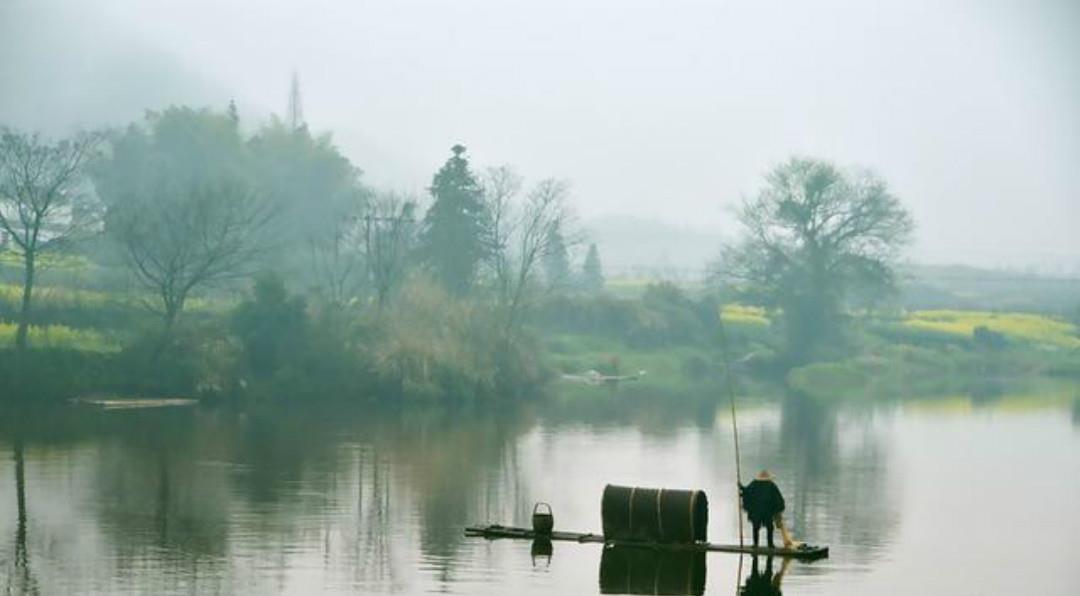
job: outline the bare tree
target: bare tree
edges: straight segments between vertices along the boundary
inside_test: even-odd
[[[84,165],[95,149],[98,139],[95,135],[81,135],[51,144],[36,134],[28,135],[0,127],[0,231],[5,233],[23,262],[24,278],[20,311],[16,337],[16,350],[26,349],[34,284],[40,257],[47,252],[60,249],[93,229],[97,217],[90,194],[84,192]]]
[[[325,297],[331,304],[344,305],[361,291],[364,281],[364,255],[360,247],[363,243],[363,230],[357,215],[343,215],[333,227],[320,237],[308,238],[312,270]]]
[[[126,200],[115,206],[109,220],[109,228],[122,245],[136,278],[155,295],[157,304],[149,307],[162,317],[167,332],[171,330],[193,290],[215,282],[236,278],[250,273],[268,246],[264,232],[271,215],[268,205],[241,183],[229,179],[217,182],[174,191],[164,189],[153,196]]]
[[[541,180],[528,194],[520,206],[516,204],[515,198],[520,188],[520,179],[507,167],[489,170],[486,177],[485,192],[489,216],[486,234],[492,269],[505,332],[509,338],[521,323],[521,316],[530,299],[542,291],[540,284],[536,284],[542,259],[556,248],[553,239],[559,238],[561,247],[577,241],[576,237],[565,238],[566,230],[570,229],[570,213],[566,203],[569,188],[565,182],[554,179]]]
[[[496,285],[498,294],[501,299],[510,294],[509,284],[512,278],[511,267],[510,244],[518,223],[514,215],[515,203],[523,185],[523,180],[509,165],[486,168],[482,178],[483,197],[486,203],[486,219],[484,229],[484,239],[485,251],[488,256],[488,267]]]

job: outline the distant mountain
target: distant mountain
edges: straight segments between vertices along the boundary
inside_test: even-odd
[[[0,118],[0,124],[57,134],[68,134],[74,128],[124,124],[140,118],[147,109],[159,109],[175,104],[212,105],[224,109],[230,97],[227,91],[132,32],[120,29],[89,7],[77,3],[52,0],[0,2]]]
[[[905,307],[922,309],[949,308],[1046,312],[1070,316],[1080,307],[1080,276],[1053,276],[1030,272],[985,269],[963,265],[925,265],[911,264],[902,269],[901,301]]]

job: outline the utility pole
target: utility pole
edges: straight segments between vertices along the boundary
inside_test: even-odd
[[[414,223],[411,206],[407,204],[400,213],[390,216],[373,215],[371,211],[362,216],[364,223],[364,239],[366,272],[368,281],[376,283],[377,303],[380,309],[385,305],[391,277],[395,268],[399,266],[406,232],[406,226]]]

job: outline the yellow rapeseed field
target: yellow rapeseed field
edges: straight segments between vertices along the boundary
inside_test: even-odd
[[[48,325],[43,327],[37,326],[31,326],[29,332],[29,344],[35,348],[61,348],[95,352],[114,352],[120,350],[120,346],[114,341],[98,331],[72,328],[62,325]],[[0,349],[13,347],[17,326],[13,323],[0,322]]]
[[[909,313],[904,320],[904,325],[915,328],[954,334],[970,336],[976,327],[982,326],[1012,338],[1070,348],[1080,348],[1080,339],[1076,334],[1076,327],[1068,322],[1042,315],[1023,313],[999,313],[982,311],[934,310],[923,310]]]
[[[723,322],[727,323],[765,326],[769,324],[769,320],[766,313],[765,309],[761,307],[736,304],[727,304],[722,306],[721,311],[721,315]]]

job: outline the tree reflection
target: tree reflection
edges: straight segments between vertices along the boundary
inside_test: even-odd
[[[26,500],[24,442],[20,434],[16,434],[13,443],[13,457],[15,465],[15,479],[17,510],[17,518],[14,549],[14,570],[9,576],[7,592],[17,594],[38,594],[37,583],[31,571],[29,553],[27,547],[27,509]]]
[[[168,578],[183,577],[199,592],[282,591],[294,569],[322,565],[321,575],[356,589],[402,591],[421,573],[425,582],[454,583],[473,566],[462,561],[481,552],[463,536],[462,527],[483,521],[528,525],[531,490],[554,479],[539,477],[531,459],[561,448],[560,421],[581,426],[580,403],[563,412],[560,405],[545,404],[543,433],[537,442],[521,439],[537,425],[529,405],[504,408],[414,406],[395,408],[332,406],[262,406],[243,412],[226,409],[126,412],[61,411],[40,423],[18,423],[38,443],[55,445],[54,451],[81,454],[63,459],[78,499],[50,500],[43,507],[71,506],[79,511],[66,515],[81,522],[90,519],[97,532],[72,546],[74,559],[98,561],[102,586],[120,588],[109,581],[131,581],[142,591],[158,591]],[[824,406],[792,395],[781,404],[777,421],[749,427],[743,465],[772,468],[789,499],[789,517],[801,537],[862,545],[880,542],[896,523],[883,472],[888,454],[883,439],[857,430],[866,421],[846,419]],[[644,409],[620,422],[605,421],[599,413],[584,424],[626,426],[669,438],[659,445],[700,450],[712,462],[730,446],[730,431],[705,423],[713,411],[691,400],[682,407]],[[16,562],[28,572],[25,480],[21,462],[16,469],[20,521],[16,533]],[[734,472],[722,464],[701,467],[725,478],[714,485],[727,485]],[[35,527],[50,543],[72,528]],[[596,456],[610,456],[601,440]],[[687,463],[686,473],[697,473],[698,463]],[[565,477],[566,482],[592,482],[581,477]],[[21,441],[15,452],[17,463],[23,460]],[[596,495],[580,495],[591,503]]]
[[[771,455],[765,461],[771,461],[788,498],[788,517],[799,535],[816,540],[827,538],[871,548],[885,543],[898,524],[898,508],[894,491],[886,484],[889,447],[880,434],[871,428],[872,412],[866,411],[860,420],[858,411],[842,422],[836,409],[800,395],[790,394],[782,400],[779,430]],[[858,550],[856,558],[870,557],[873,549]],[[759,462],[762,468],[770,464]]]

